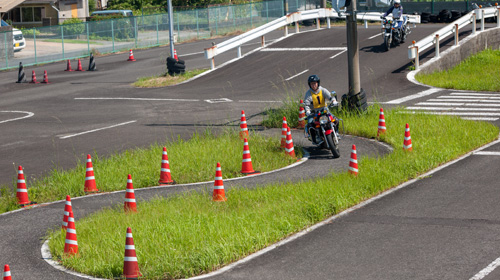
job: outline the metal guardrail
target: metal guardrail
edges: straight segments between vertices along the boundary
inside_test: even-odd
[[[299,21],[316,19],[318,30],[320,27],[320,18],[326,18],[327,22],[327,28],[330,28],[330,18],[346,18],[346,13],[341,12],[339,15],[335,10],[328,8],[324,9],[319,9],[295,12],[282,17],[242,34],[220,43],[204,50],[206,59],[211,59],[211,69],[215,69],[215,56],[237,47],[237,58],[241,57],[241,46],[246,43],[257,38],[261,37],[261,47],[265,47],[265,35],[270,32],[285,26],[284,35],[288,36],[288,25]],[[372,12],[362,13],[358,12],[356,15],[357,20],[364,21],[367,28],[367,21],[381,21],[381,17],[382,13]],[[410,23],[420,23],[420,15],[406,15]],[[297,34],[299,31],[299,25],[295,23],[295,30]]]
[[[480,20],[480,30],[484,32],[484,19],[497,16],[497,27],[500,27],[500,7],[489,7],[485,8],[477,9],[458,19],[446,26],[440,29],[434,33],[417,42],[414,41],[412,45],[409,46],[408,55],[409,59],[415,59],[415,70],[419,70],[419,53],[434,46],[435,48],[435,57],[440,57],[439,48],[439,42],[449,36],[454,35],[455,37],[455,41],[454,46],[458,45],[459,39],[459,30],[471,24],[472,24],[472,35],[476,34],[476,20]]]

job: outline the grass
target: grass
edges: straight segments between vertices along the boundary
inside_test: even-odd
[[[65,38],[64,43],[77,44],[89,44],[87,43],[94,45],[103,45],[103,43],[95,42],[96,41],[91,41],[87,42],[87,40],[80,40],[70,39],[66,39]],[[46,39],[42,40],[45,42],[49,42],[62,43],[62,40],[60,39]]]
[[[142,77],[137,80],[133,85],[137,87],[144,88],[152,88],[163,87],[178,84],[191,78],[204,72],[209,69],[195,69],[197,70],[188,71],[183,74],[171,76],[167,74],[166,75],[147,77]]]
[[[470,57],[451,69],[445,71],[437,72],[430,74],[417,74],[415,78],[422,83],[437,87],[462,90],[483,91],[495,91],[500,92],[500,69],[498,66],[500,63],[500,50],[488,49]]]
[[[243,144],[239,137],[238,131],[229,129],[217,137],[209,130],[200,134],[196,133],[190,140],[175,139],[162,144],[154,144],[146,148],[132,150],[102,158],[97,154],[92,154],[92,160],[97,188],[103,192],[126,189],[127,174],[131,174],[134,182],[134,188],[140,188],[158,185],[160,171],[163,145],[167,147],[172,178],[178,183],[188,183],[214,180],[216,163],[220,162],[223,169],[223,178],[231,178],[240,176],[242,160]],[[76,168],[69,170],[54,169],[48,176],[38,179],[29,179],[29,174],[24,173],[27,180],[28,194],[31,201],[35,201],[39,203],[65,199],[66,195],[73,197],[84,195],[83,189],[85,180],[86,156],[82,155],[81,160]],[[254,169],[264,172],[280,168],[295,162],[292,158],[285,156],[280,147],[280,133],[271,138],[252,132],[249,138],[249,145]],[[0,190],[0,213],[18,209],[16,197],[16,186],[14,182],[12,187],[3,186]],[[301,157],[301,150],[297,149],[297,156]]]
[[[380,139],[394,147],[394,151],[383,158],[358,157],[359,177],[353,177],[346,172],[332,173],[326,177],[284,184],[270,184],[252,189],[244,188],[233,188],[226,191],[228,201],[224,203],[211,202],[211,194],[204,192],[191,192],[138,203],[139,212],[134,214],[124,214],[122,207],[106,209],[77,221],[76,228],[78,233],[79,255],[75,257],[62,257],[65,235],[58,229],[51,231],[49,244],[52,255],[66,267],[91,275],[107,278],[119,277],[122,273],[126,228],[131,226],[140,269],[145,279],[168,279],[188,277],[209,272],[266,247],[324,219],[417,176],[497,138],[500,130],[492,124],[461,119],[456,117],[419,114],[409,114],[401,109],[385,110],[387,134]],[[379,107],[374,105],[365,114],[338,113],[345,121],[347,133],[370,138],[376,137]],[[402,151],[405,123],[410,123],[413,152]],[[269,111],[268,116],[273,115],[275,111]]]

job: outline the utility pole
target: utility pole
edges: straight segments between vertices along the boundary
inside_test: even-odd
[[[174,58],[174,37],[173,24],[174,26],[173,19],[173,15],[172,0],[168,0],[168,6],[169,24],[169,31],[170,49],[171,57]]]
[[[351,2],[347,9],[348,13],[346,20],[348,56],[348,67],[349,89],[349,94],[352,95],[359,93],[361,91],[360,80],[359,57],[359,48],[357,32],[357,21],[356,17],[357,11],[356,4],[356,0],[351,0]]]

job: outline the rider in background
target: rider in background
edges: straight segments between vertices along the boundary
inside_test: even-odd
[[[309,90],[305,94],[304,103],[307,119],[306,132],[310,137],[312,142],[318,143],[319,141],[318,136],[314,134],[314,129],[311,130],[311,135],[309,135],[309,126],[312,125],[316,111],[327,106],[328,105],[327,100],[333,104],[334,106],[338,104],[336,99],[334,95],[336,95],[335,91],[330,92],[325,88],[320,86],[320,78],[316,75],[312,75],[308,77],[308,82]]]
[[[403,38],[405,38],[404,33],[406,32],[405,28],[401,28],[407,25],[407,17],[403,15],[403,8],[401,4],[401,0],[394,0],[394,4],[381,16],[381,18],[385,18],[387,16],[392,13],[392,16],[394,20],[397,24],[397,28],[398,28],[402,29],[403,33]]]

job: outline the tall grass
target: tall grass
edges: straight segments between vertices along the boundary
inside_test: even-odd
[[[437,72],[430,74],[417,74],[415,78],[422,83],[443,88],[464,90],[481,91],[495,91],[500,92],[500,66],[500,50],[488,49],[470,57],[451,69],[445,71]]]
[[[84,218],[76,223],[80,253],[75,257],[62,257],[65,235],[57,229],[51,232],[49,246],[54,257],[70,268],[87,274],[108,278],[118,277],[122,274],[126,227],[132,228],[139,265],[144,279],[169,279],[194,276],[214,270],[229,263],[233,262],[377,194],[404,182],[497,138],[500,129],[488,123],[470,121],[454,117],[418,114],[407,114],[402,109],[385,110],[387,133],[381,139],[394,147],[394,152],[382,158],[358,157],[359,177],[352,177],[347,172],[332,173],[327,177],[283,184],[271,184],[252,189],[232,188],[225,193],[229,200],[224,203],[213,203],[209,193],[192,192],[140,203],[138,207],[139,213],[125,214],[121,208],[107,209]],[[347,133],[372,138],[376,137],[379,107],[375,106],[364,114],[339,113],[345,121]],[[410,124],[413,152],[405,152],[402,148],[406,122]]]
[[[92,154],[92,160],[97,187],[101,192],[105,192],[126,189],[127,174],[131,174],[134,182],[134,188],[140,188],[158,185],[161,163],[163,146],[167,147],[172,178],[178,183],[188,183],[214,180],[216,163],[221,162],[224,178],[231,178],[240,176],[242,161],[243,141],[239,139],[239,131],[228,129],[217,136],[209,130],[202,133],[195,133],[191,139],[187,141],[179,138],[162,144],[153,144],[146,148],[142,148],[114,154],[104,158],[97,154]],[[86,166],[83,158],[74,169],[68,170],[53,169],[48,176],[28,182],[28,192],[30,200],[35,201],[39,203],[64,199],[68,194],[72,197],[84,195],[85,170]],[[254,169],[264,172],[276,169],[292,163],[296,161],[285,154],[280,148],[280,132],[274,137],[267,137],[257,133],[251,132],[248,140]],[[18,208],[15,191],[15,186],[10,187],[5,186],[1,187],[0,207],[0,213],[13,210]],[[301,157],[301,149],[296,149],[297,156]]]

